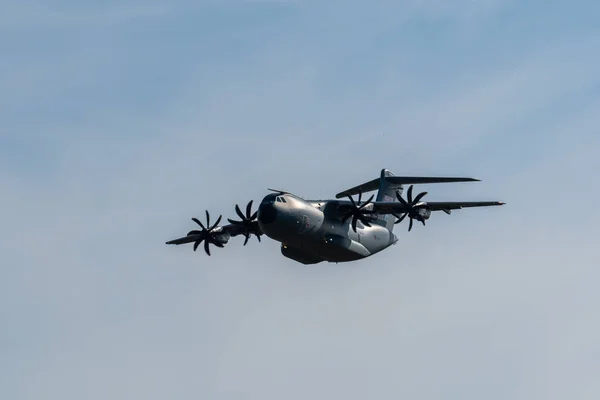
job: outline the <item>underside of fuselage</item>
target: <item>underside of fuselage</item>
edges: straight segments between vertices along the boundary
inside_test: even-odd
[[[336,263],[354,261],[366,257],[371,254],[363,255],[349,249],[338,245],[330,244],[326,246],[317,244],[313,245],[300,245],[297,247],[282,243],[281,248],[281,253],[286,257],[305,264],[316,264],[324,261]]]
[[[258,208],[258,223],[263,233],[272,239],[282,243],[281,253],[285,256],[305,264],[315,264],[323,261],[332,262],[348,262],[364,258],[384,249],[395,242],[395,237],[387,228],[377,225],[365,226],[359,222],[355,233],[351,228],[349,222],[342,223],[338,214],[327,209],[327,202],[310,202],[290,194],[274,193],[266,196]]]

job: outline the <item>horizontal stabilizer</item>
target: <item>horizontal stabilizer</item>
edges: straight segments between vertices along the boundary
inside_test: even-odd
[[[478,182],[478,179],[465,177],[412,177],[390,176],[386,176],[385,179],[389,182],[396,185],[417,184],[442,183],[465,182]],[[380,178],[377,178],[352,188],[336,194],[336,198],[340,199],[349,195],[352,196],[361,192],[363,193],[373,191],[378,189],[380,184]]]
[[[360,192],[365,193],[379,189],[380,179],[378,178],[371,181],[364,183],[360,185],[336,194],[336,198],[340,199],[349,195],[351,196],[359,193]]]
[[[384,178],[392,183],[399,184],[418,184],[441,183],[466,182],[476,182],[481,181],[475,178],[461,177],[405,177],[391,176]]]

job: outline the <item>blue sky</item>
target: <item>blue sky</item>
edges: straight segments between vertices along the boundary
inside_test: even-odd
[[[202,398],[211,399],[382,398],[597,399],[600,395],[600,330],[598,282],[600,215],[593,202],[600,194],[597,182],[600,118],[600,6],[595,2],[559,2],[492,0],[346,2],[232,0],[152,2],[2,2],[0,11],[0,73],[0,183],[1,187],[0,274],[0,397],[8,399]],[[306,197],[324,198],[377,176],[384,167],[399,175],[466,175],[481,178],[481,184],[426,185],[430,200],[490,199],[507,201],[506,207],[434,215],[426,228],[397,226],[400,244],[360,263],[304,267],[281,256],[276,241],[252,242],[244,248],[236,239],[209,258],[188,248],[163,245],[193,227],[189,218],[205,211],[232,217],[234,204],[260,200],[269,186],[286,189]]]

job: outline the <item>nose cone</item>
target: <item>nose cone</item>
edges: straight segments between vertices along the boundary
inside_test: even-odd
[[[274,203],[275,198],[267,196],[259,206],[257,218],[261,224],[269,224],[275,221],[277,217],[277,210]]]

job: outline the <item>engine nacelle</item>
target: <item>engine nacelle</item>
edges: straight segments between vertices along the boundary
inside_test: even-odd
[[[373,213],[374,209],[374,207],[373,203],[370,203],[365,206],[361,209],[366,213],[362,214],[362,215],[364,219],[370,222],[374,222],[378,220],[381,216],[380,214]]]
[[[431,214],[431,209],[427,208],[420,208],[416,210],[417,218],[418,219],[423,220],[427,220],[430,218]]]
[[[368,204],[363,207],[362,208],[363,211],[372,212],[374,210],[374,206],[373,203],[370,203]]]
[[[211,232],[216,240],[222,244],[227,244],[231,237],[231,235],[227,232],[223,231],[223,228],[219,226],[220,227],[217,227]]]

